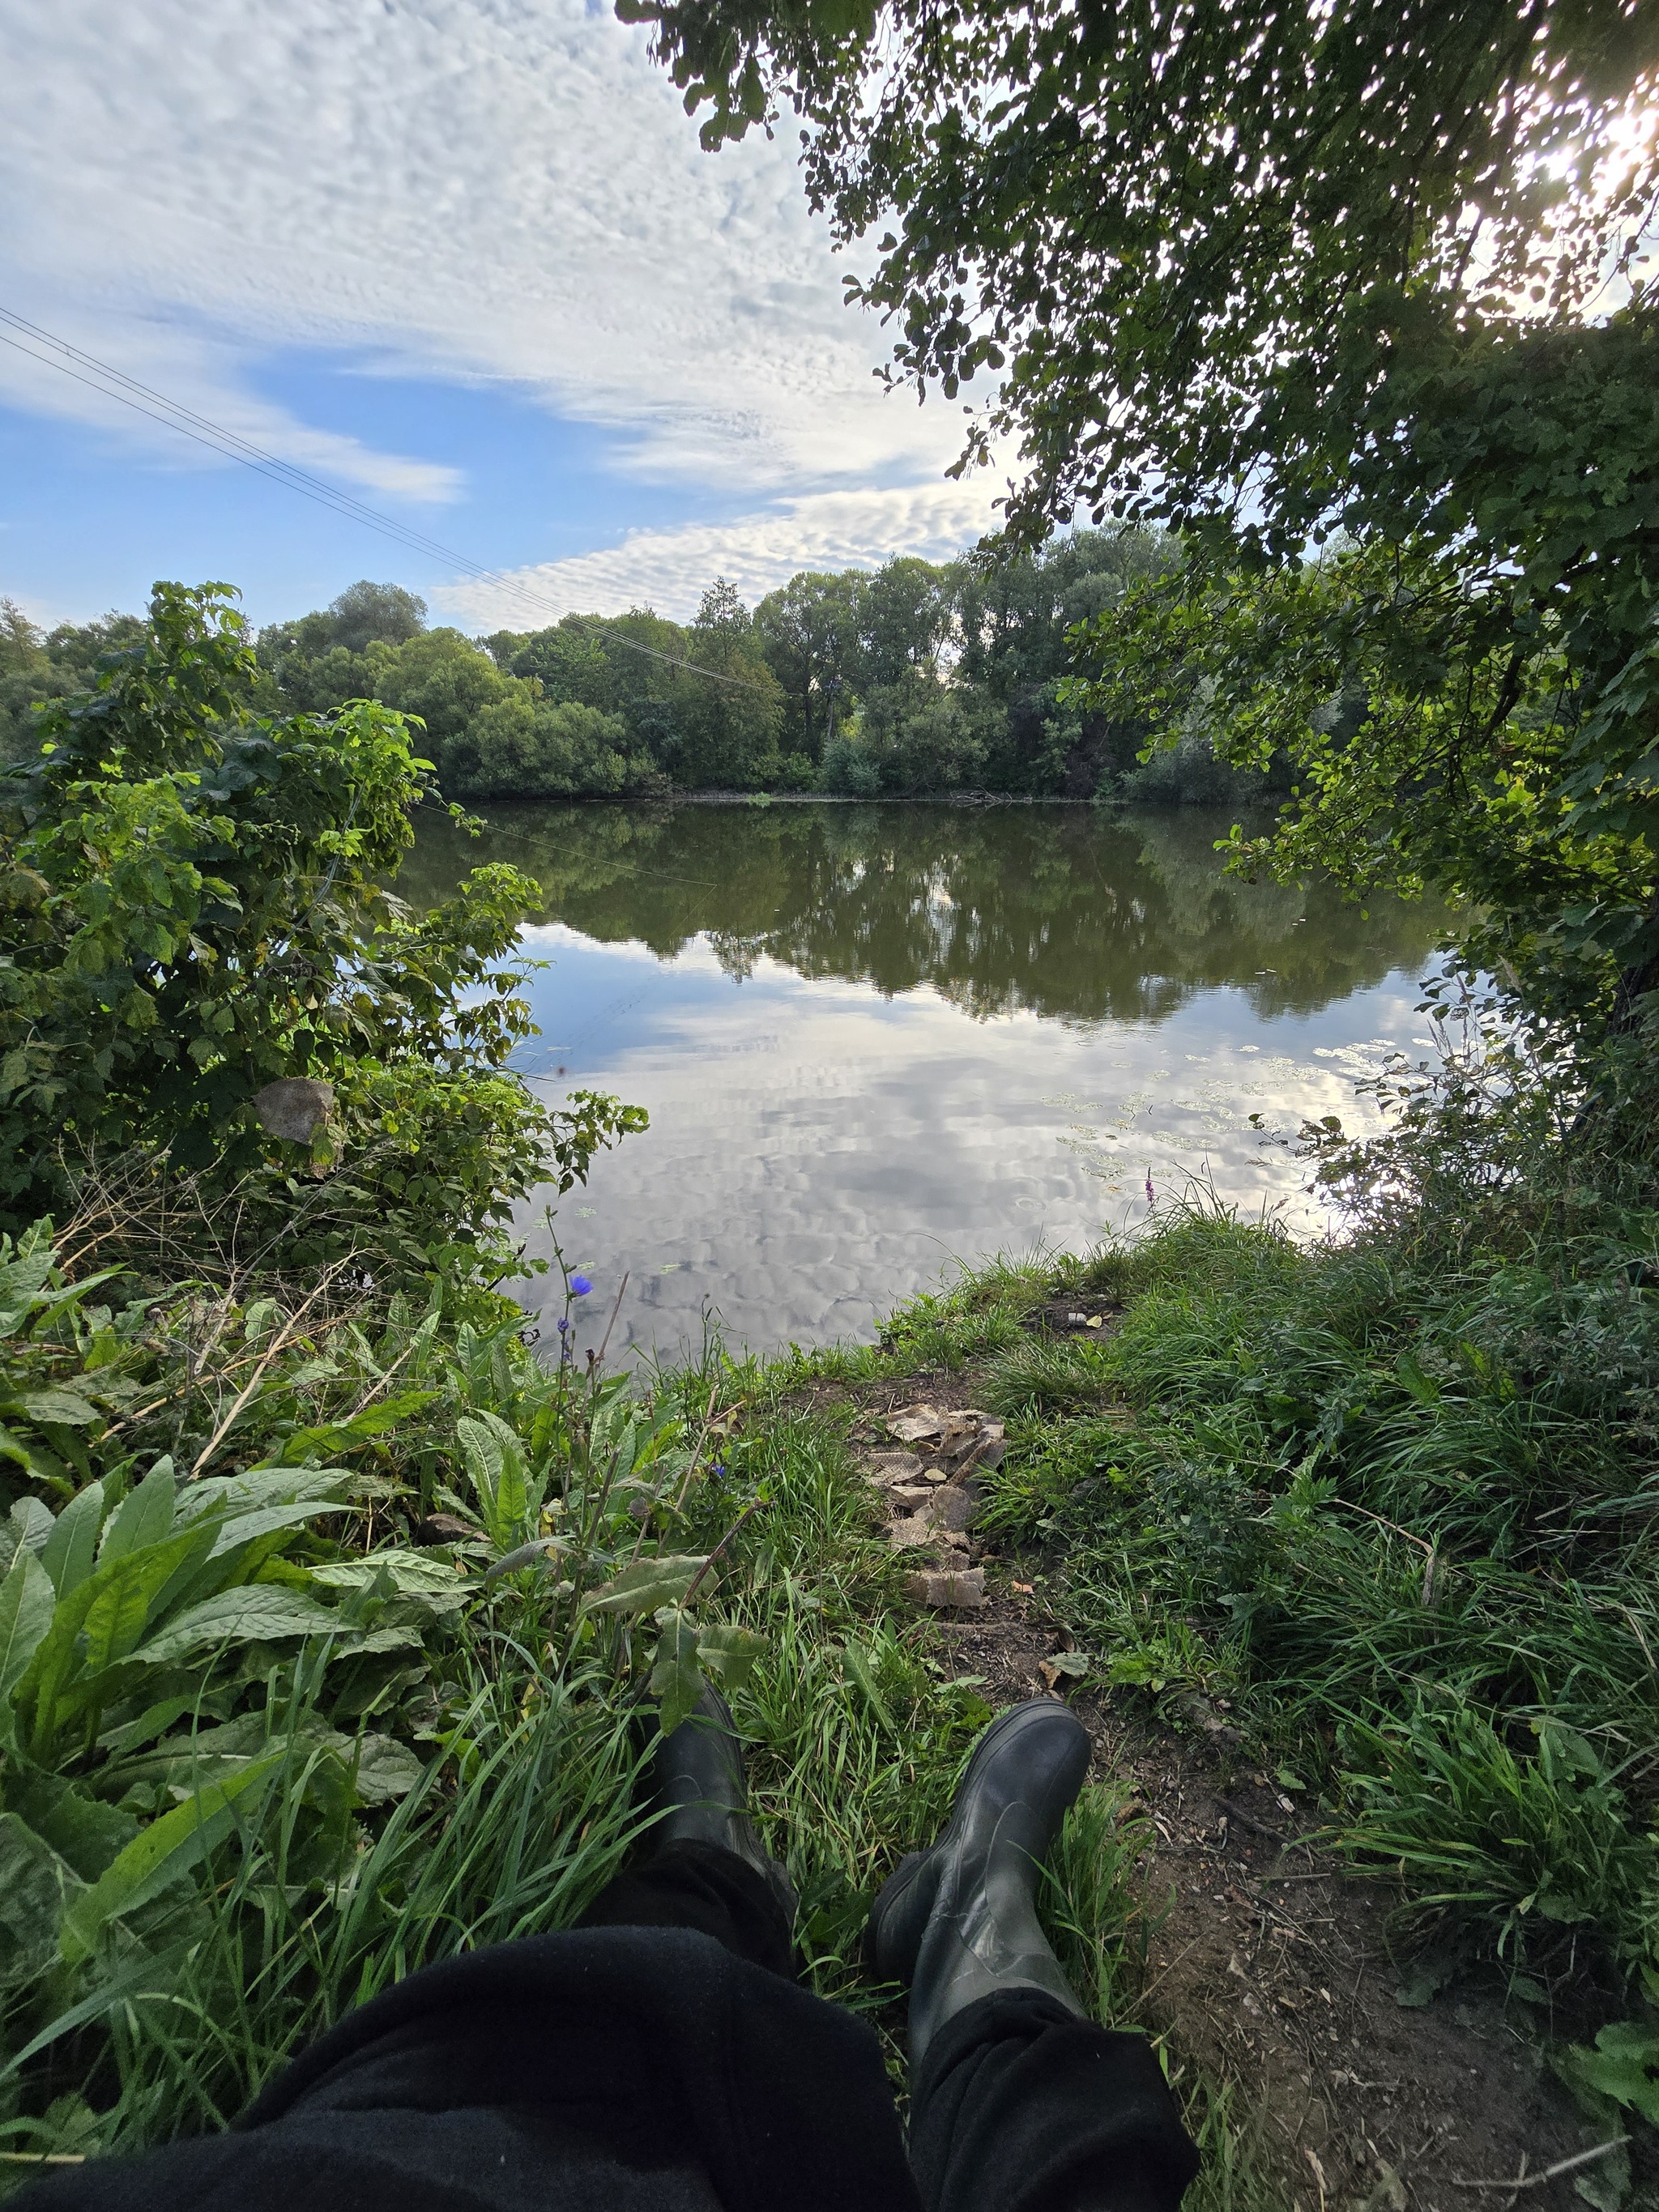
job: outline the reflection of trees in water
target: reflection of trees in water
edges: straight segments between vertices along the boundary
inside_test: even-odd
[[[1160,1018],[1203,986],[1242,984],[1261,1014],[1310,1011],[1425,958],[1443,916],[1436,908],[1379,898],[1365,915],[1320,884],[1304,890],[1227,878],[1212,845],[1227,822],[1187,811],[1107,817],[1081,809],[867,807],[684,808],[670,812],[523,805],[491,809],[483,837],[468,842],[443,823],[425,827],[398,887],[418,902],[439,896],[467,865],[510,860],[542,883],[549,915],[599,941],[640,940],[665,957],[705,933],[726,971],[741,978],[765,955],[808,976],[868,981],[890,995],[927,983],[979,1018],[1023,1008],[1067,1021]]]

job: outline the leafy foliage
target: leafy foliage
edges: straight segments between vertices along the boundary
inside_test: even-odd
[[[1073,687],[1078,699],[1203,733],[1223,760],[1256,769],[1287,757],[1300,781],[1271,836],[1233,837],[1239,864],[1293,877],[1319,868],[1356,890],[1433,884],[1480,910],[1466,945],[1469,960],[1517,981],[1531,1009],[1571,1018],[1632,1006],[1659,978],[1659,690],[1652,611],[1659,584],[1659,416],[1652,368],[1659,340],[1651,308],[1630,308],[1594,330],[1529,334],[1516,329],[1447,348],[1438,366],[1385,381],[1368,413],[1369,449],[1356,467],[1343,517],[1353,535],[1316,561],[1167,584],[1080,632],[1093,678]]]
[[[618,0],[624,20],[647,21],[711,148],[795,106],[809,190],[848,243],[880,231],[876,270],[848,289],[898,324],[893,374],[952,398],[982,369],[997,377],[996,396],[969,423],[963,467],[1017,438],[1027,473],[1008,501],[1009,538],[1030,544],[1075,514],[1161,523],[1182,533],[1182,574],[1087,623],[1079,640],[1096,670],[1059,700],[1259,773],[1288,755],[1300,782],[1276,836],[1237,841],[1241,864],[1294,875],[1317,863],[1359,889],[1429,881],[1483,908],[1465,957],[1496,963],[1529,1015],[1626,1026],[1659,976],[1655,866],[1656,418],[1649,257],[1659,158],[1650,118],[1659,37],[1651,13],[1619,0],[1538,9],[1504,0],[1382,11],[1359,5],[1155,6],[1079,21],[1068,7],[980,0],[754,9],[741,0]],[[1338,535],[1348,542],[1308,574],[1305,556]]]
[[[1164,572],[1176,558],[1174,544],[1139,532],[1084,532],[997,568],[896,558],[873,573],[800,574],[750,611],[726,583],[712,586],[694,623],[678,626],[643,609],[619,617],[570,617],[550,629],[469,641],[453,630],[422,630],[418,605],[391,586],[355,586],[331,611],[262,632],[257,652],[270,702],[317,713],[367,696],[421,719],[445,791],[458,799],[653,797],[677,787],[886,794],[981,788],[1086,798],[1133,776],[1139,726],[1113,728],[1091,711],[1058,704],[1069,625],[1116,601],[1132,581]],[[365,635],[368,612],[383,602],[380,632]]]
[[[398,716],[372,702],[276,720],[249,711],[254,660],[226,588],[160,586],[143,636],[106,660],[92,692],[50,702],[36,718],[41,750],[0,787],[0,1194],[15,1224],[65,1195],[71,1158],[94,1149],[160,1148],[174,1169],[211,1170],[228,1184],[261,1175],[269,1206],[287,1204],[295,1169],[320,1173],[345,1158],[357,1179],[360,1228],[380,1218],[401,1265],[425,1243],[478,1240],[545,1168],[553,1142],[608,1142],[620,1110],[593,1101],[574,1124],[550,1119],[505,1067],[531,1024],[510,953],[536,886],[504,866],[474,872],[451,897],[416,918],[386,888],[413,835],[409,815],[429,794],[427,771]],[[265,1133],[252,1102],[271,1080],[300,1076],[331,1085],[335,1110],[305,1147]]]

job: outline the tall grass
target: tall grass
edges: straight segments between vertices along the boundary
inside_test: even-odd
[[[1627,1973],[1659,1967],[1653,1911],[1659,1868],[1651,1832],[1659,1773],[1659,1615],[1655,1598],[1653,1377],[1659,1370],[1659,1309],[1642,1273],[1651,1224],[1626,1221],[1626,1243],[1586,1277],[1577,1253],[1530,1237],[1518,1249],[1444,1251],[1383,1237],[1305,1252],[1263,1227],[1214,1211],[1182,1213],[1107,1264],[1129,1299],[1118,1331],[1099,1347],[1019,1347],[1000,1358],[989,1386],[1018,1446],[999,1482],[994,1519],[1055,1547],[1071,1616],[1108,1679],[1158,1695],[1194,1689],[1226,1697],[1269,1755],[1324,1795],[1342,1848],[1405,1879],[1415,1912],[1466,1943],[1544,1971],[1598,1948]]]

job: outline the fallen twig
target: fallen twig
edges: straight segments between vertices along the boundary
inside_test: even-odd
[[[1629,2136],[1621,2135],[1596,2146],[1559,2160],[1547,2168],[1528,2174],[1524,2153],[1520,2171],[1516,2177],[1501,2180],[1452,2179],[1452,2186],[1475,2191],[1515,2191],[1538,2187],[1595,2161],[1629,2142]]]
[[[194,1480],[210,1459],[244,1407],[255,1394],[266,1371],[279,1352],[297,1337],[301,1323],[310,1308],[336,1279],[344,1263],[341,1261],[327,1270],[295,1312],[284,1322],[247,1382],[223,1416],[191,1468],[187,1480]]]
[[[1259,1820],[1226,1800],[1217,1796],[1214,1801],[1227,1816],[1252,1832],[1286,1847],[1294,1846],[1297,1839]]]

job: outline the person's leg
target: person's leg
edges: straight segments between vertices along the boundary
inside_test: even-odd
[[[1108,2032],[1079,2017],[1044,1990],[1013,1988],[980,1998],[941,2024],[913,2072],[909,2156],[927,2212],[1172,2212],[1198,2165],[1154,2053],[1144,2036]]]
[[[58,2212],[163,2212],[185,2200],[200,2212],[278,2212],[313,2196],[369,2212],[921,2212],[877,2039],[860,2021],[802,1990],[791,1973],[792,1893],[747,1820],[739,1747],[723,1705],[712,1698],[656,1750],[659,1849],[608,1887],[580,1928],[461,1954],[417,1972],[343,2020],[267,2086],[232,2135],[177,2145],[135,2162],[102,2161],[48,2189]]]
[[[665,1843],[650,1856],[611,1881],[584,1914],[579,1924],[583,1928],[623,1927],[695,1929],[712,1937],[728,1952],[786,1978],[794,1978],[791,1920],[772,1885],[753,1866],[721,1845],[690,1839]]]
[[[766,1851],[748,1815],[744,1758],[730,1711],[719,1693],[706,1686],[692,1715],[654,1747],[653,1795],[661,1816],[653,1832],[655,1850],[611,1882],[583,1915],[580,1926],[687,1928],[709,1935],[736,1955],[793,1979],[795,1972],[792,1945],[794,1895],[783,1867]]]
[[[911,2162],[927,2212],[1173,2212],[1197,2162],[1154,2056],[1142,2038],[1107,2033],[1090,2023],[1046,1939],[1034,1906],[1041,1867],[1087,1773],[1090,1741],[1073,1715],[1053,1700],[1036,1700],[1006,1712],[986,1731],[968,1767],[947,1828],[932,1848],[905,1861],[879,1898],[871,1920],[871,1951],[878,1972],[910,1984]]]

